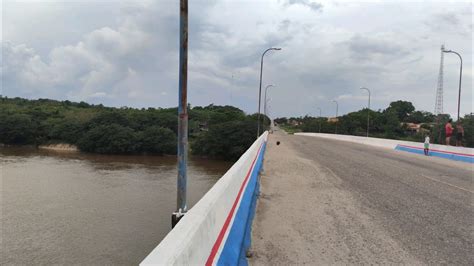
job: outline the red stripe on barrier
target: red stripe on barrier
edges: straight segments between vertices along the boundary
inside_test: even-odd
[[[434,149],[430,149],[430,151],[445,153],[447,153],[457,155],[473,157],[474,155],[472,154],[468,154],[452,152],[439,150]],[[400,144],[398,144],[398,146],[402,146],[403,147],[416,149],[423,150],[424,148],[417,147],[411,146]]]
[[[224,236],[228,228],[233,216],[233,214],[238,203],[244,188],[249,178],[257,158],[258,158],[263,143],[262,143],[258,150],[258,151],[244,180],[240,188],[237,196],[230,211],[220,232],[214,244],[210,254],[206,262],[206,265],[208,266],[212,265],[213,262],[220,246],[222,242]]]

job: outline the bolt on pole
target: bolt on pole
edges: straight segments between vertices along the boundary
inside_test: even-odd
[[[177,189],[177,204],[176,211],[172,215],[172,227],[174,227],[184,215],[187,210],[186,196],[187,184],[187,165],[188,131],[187,95],[187,78],[188,44],[188,0],[180,0],[180,32],[179,75],[179,93],[178,116],[178,166]]]

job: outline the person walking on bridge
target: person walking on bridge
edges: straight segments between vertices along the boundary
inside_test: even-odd
[[[450,140],[453,132],[453,128],[451,122],[452,124],[452,119],[448,119],[450,120],[446,123],[445,128],[445,135],[446,137],[445,141],[445,145],[449,146],[450,144]]]

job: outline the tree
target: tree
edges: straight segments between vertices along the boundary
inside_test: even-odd
[[[465,146],[470,147],[474,147],[474,116],[472,113],[466,115],[461,119],[462,125],[464,129],[464,138]]]
[[[23,144],[34,144],[35,142],[34,129],[30,115],[16,113],[10,114],[4,113],[0,113],[0,143],[20,145]]]
[[[405,120],[415,109],[412,103],[407,101],[403,101],[399,100],[400,101],[391,102],[389,106],[386,110],[388,112],[394,112],[397,116],[399,121],[405,121]]]
[[[171,129],[155,126],[150,127],[139,133],[140,151],[158,154],[176,154],[177,146],[176,147],[177,139],[175,134]]]
[[[388,109],[383,112],[384,116],[384,124],[383,128],[385,136],[388,138],[396,138],[397,135],[401,135],[403,132],[401,128],[399,117],[396,112],[397,111]]]
[[[192,144],[192,154],[209,156],[215,158],[222,158],[228,160],[237,160],[252,144],[255,140],[255,136],[257,128],[256,120],[251,119],[247,119],[243,121],[231,121],[215,125],[209,128],[209,131],[199,136]]]
[[[416,123],[429,123],[434,122],[435,118],[435,115],[429,112],[421,111],[414,111],[406,117],[405,122]]]
[[[109,125],[99,125],[90,129],[84,135],[78,142],[78,146],[82,151],[102,153],[128,153],[136,151],[137,145],[137,136],[131,128],[122,126],[117,124],[111,124]]]

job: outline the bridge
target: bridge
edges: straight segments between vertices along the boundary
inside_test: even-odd
[[[474,261],[472,226],[474,220],[473,203],[473,149],[450,147],[436,147],[431,156],[420,155],[417,143],[408,143],[377,139],[321,134],[288,135],[276,128],[273,134],[264,133],[230,170],[188,213],[148,257],[143,261],[142,265],[155,264],[229,264],[282,265],[305,264],[470,264]]]

